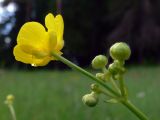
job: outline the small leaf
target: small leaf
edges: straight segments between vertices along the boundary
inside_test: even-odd
[[[105,102],[110,103],[114,103],[112,104],[119,103],[119,100],[113,98],[113,99],[106,100]]]

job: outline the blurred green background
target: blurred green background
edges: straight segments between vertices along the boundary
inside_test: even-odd
[[[92,81],[83,75],[76,72],[66,70],[62,71],[53,70],[53,71],[44,70],[40,71],[35,70],[33,71],[5,70],[1,70],[0,73],[0,120],[10,120],[11,118],[8,108],[4,103],[5,97],[11,93],[15,95],[15,100],[14,105],[17,115],[18,120],[139,120],[126,108],[120,104],[110,104],[104,102],[107,98],[102,95],[100,98],[99,104],[96,107],[90,108],[83,104],[81,100],[83,95],[91,92],[89,87]],[[160,86],[159,76],[160,67],[143,67],[135,66],[127,69],[129,69],[126,76],[125,75],[126,84],[129,90],[129,97],[132,101],[132,102],[149,116],[151,120],[159,120],[159,116],[160,106],[159,102],[160,100],[159,90]]]
[[[16,99],[14,103],[18,120],[138,120],[134,115],[125,108],[118,104],[108,104],[104,103],[105,98],[102,97],[99,104],[94,108],[87,108],[81,101],[81,97],[85,94],[90,92],[89,87],[91,83],[89,79],[82,75],[69,69],[65,65],[60,62],[51,62],[46,67],[34,68],[30,66],[16,61],[13,55],[13,48],[16,44],[16,37],[21,26],[28,21],[36,21],[42,23],[44,26],[44,17],[50,12],[55,15],[60,13],[63,17],[65,26],[64,35],[65,46],[63,50],[64,56],[73,62],[83,67],[87,67],[90,66],[90,62],[94,57],[95,55],[102,54],[108,55],[108,50],[111,45],[117,41],[123,41],[129,44],[132,50],[132,54],[130,59],[127,63],[128,71],[126,77],[126,81],[130,94],[129,96],[137,106],[143,110],[152,120],[159,120],[160,100],[159,90],[160,84],[160,68],[159,64],[160,60],[160,1],[158,0],[0,0],[0,120],[10,120],[11,118],[9,111],[4,102],[6,95],[11,93],[15,95]],[[96,72],[89,69],[92,73]],[[108,62],[111,62],[110,57]]]

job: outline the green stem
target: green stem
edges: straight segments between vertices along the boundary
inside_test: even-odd
[[[114,88],[120,93],[120,90],[115,81],[111,78],[110,80]]]
[[[100,92],[109,97],[114,98],[116,97],[113,95],[113,94],[106,90],[100,89]]]
[[[110,80],[112,84],[112,85],[115,89],[117,91],[120,93],[120,90],[115,81],[111,78]],[[106,67],[102,68],[103,73],[106,73],[107,71]]]
[[[11,114],[13,120],[16,120],[16,116],[14,108],[12,104],[9,104],[8,106],[10,110]]]
[[[119,97],[121,97],[121,95],[113,90],[99,79],[95,77],[95,76],[90,73],[86,71],[80,67],[71,62],[63,57],[53,52],[52,51],[52,56],[56,58],[65,64],[74,69],[82,73],[90,78],[101,85],[105,88],[110,92],[116,96]],[[137,108],[129,101],[127,100],[123,100],[125,101],[120,102],[124,105],[131,111],[141,120],[148,120],[148,118]],[[123,95],[125,92],[125,90],[123,90]],[[123,83],[122,84],[123,86]]]
[[[120,88],[122,96],[126,98],[125,87],[123,77],[123,75],[121,75],[120,74],[119,79]]]
[[[97,78],[93,75],[80,67],[71,62],[63,57],[53,52],[52,53],[53,57],[55,57],[62,62],[72,68],[82,73],[93,80],[101,85],[105,88],[110,92],[115,95],[120,96],[118,93],[113,90],[103,82],[99,79]]]
[[[141,120],[149,120],[147,116],[143,113],[134,105],[128,100],[127,101],[123,101],[122,104],[125,106],[131,111]]]

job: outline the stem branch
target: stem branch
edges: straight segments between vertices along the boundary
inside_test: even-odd
[[[112,84],[112,85],[120,94],[120,90],[115,81],[111,78],[110,80]]]
[[[118,93],[113,90],[103,82],[101,80],[97,78],[93,75],[80,67],[71,62],[65,58],[53,52],[52,51],[52,55],[65,64],[74,69],[82,73],[93,80],[101,85],[105,88],[110,92],[115,95],[120,96]]]
[[[121,96],[120,94],[116,92],[112,89],[99,79],[97,78],[93,75],[80,67],[71,62],[63,57],[53,52],[52,51],[52,56],[56,58],[65,64],[74,69],[82,73],[90,78],[101,85],[114,95],[118,97],[122,97]],[[147,116],[143,113],[135,106],[128,100],[127,99],[121,102],[124,106],[125,106],[141,120],[148,120]],[[125,90],[124,85],[123,78],[119,78],[121,79],[120,82],[121,80],[120,85],[121,87],[120,88],[123,96],[124,95],[125,97]],[[16,120],[15,118],[14,120]]]
[[[123,77],[123,75],[121,75],[120,74],[119,79],[120,88],[122,96],[126,98],[125,87]]]

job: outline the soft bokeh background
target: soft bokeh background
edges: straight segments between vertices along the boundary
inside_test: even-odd
[[[97,107],[90,109],[83,105],[80,97],[89,92],[89,85],[92,83],[87,78],[80,74],[72,71],[60,62],[50,62],[47,66],[39,68],[32,68],[31,66],[15,61],[13,54],[13,48],[16,43],[16,37],[21,26],[28,21],[37,21],[43,24],[45,16],[50,12],[54,14],[61,13],[64,19],[65,27],[64,35],[65,45],[63,50],[64,56],[73,62],[83,67],[87,67],[90,66],[90,62],[94,57],[95,55],[102,54],[108,55],[108,50],[111,45],[117,41],[123,41],[128,43],[132,50],[132,55],[129,61],[127,62],[128,70],[126,77],[126,81],[129,89],[131,99],[146,113],[150,116],[152,120],[159,120],[160,105],[158,101],[160,101],[159,89],[160,85],[160,69],[159,65],[160,61],[160,0],[0,0],[0,107],[0,120],[10,120],[10,115],[7,108],[3,103],[7,94],[12,93],[16,96],[15,107],[18,119],[25,120],[90,120],[88,119],[97,120],[137,120],[134,116],[124,108],[119,105],[112,105],[104,103],[102,99]]]

